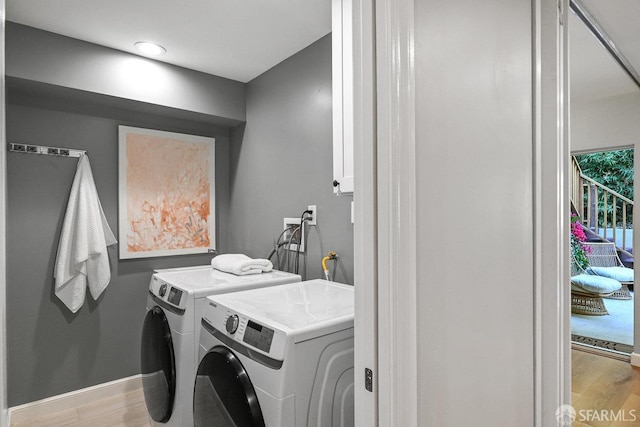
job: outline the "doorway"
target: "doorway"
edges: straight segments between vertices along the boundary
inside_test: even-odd
[[[567,175],[571,182],[572,207],[585,231],[585,239],[614,246],[616,256],[623,259],[633,252],[633,218],[625,212],[633,211],[634,191],[633,180],[638,129],[636,124],[640,98],[638,72],[640,61],[629,44],[633,38],[625,29],[637,27],[631,2],[620,8],[589,0],[572,0],[568,21],[569,47],[568,51],[570,94],[569,102],[571,161],[572,166]],[[571,404],[578,415],[576,422],[606,421],[607,417],[637,425],[633,389],[640,374],[634,350],[635,336],[634,319],[637,306],[632,283],[625,297],[621,283],[620,288],[602,297],[603,314],[597,315],[575,314],[572,288],[570,323],[572,347],[571,356],[567,360],[571,367]],[[617,261],[633,271],[632,258]],[[623,168],[627,174],[624,178],[619,173]],[[581,197],[576,198],[576,191],[581,192]],[[577,209],[574,202],[583,203]]]
[[[572,205],[573,211],[571,233],[572,262],[582,264],[580,257],[584,255],[583,273],[595,275],[607,275],[620,281],[616,290],[600,297],[581,293],[580,285],[572,285],[571,339],[573,343],[586,347],[591,347],[628,357],[633,351],[634,337],[633,241],[633,188],[634,148],[628,148],[572,155]],[[583,303],[590,304],[587,310]]]

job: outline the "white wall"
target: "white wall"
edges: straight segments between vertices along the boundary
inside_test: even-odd
[[[570,109],[570,144],[572,152],[594,151],[609,148],[632,146],[640,141],[640,90],[633,93],[600,99],[586,103],[572,103]]]
[[[416,162],[417,178],[417,250],[419,425],[432,426],[501,425],[533,426],[534,421],[534,344],[533,243],[532,6],[529,2],[455,0],[415,1]]]
[[[556,411],[560,405],[570,403],[568,279],[568,240],[563,238],[568,228],[567,168],[568,156],[567,58],[566,26],[569,0],[537,0],[530,2],[495,0],[480,3],[467,0],[380,0],[376,1],[377,104],[377,192],[379,425],[426,426],[557,426]]]

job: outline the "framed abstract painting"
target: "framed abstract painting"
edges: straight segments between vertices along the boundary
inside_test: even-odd
[[[215,142],[213,138],[124,126],[119,127],[119,259],[128,259],[214,252],[215,248]]]

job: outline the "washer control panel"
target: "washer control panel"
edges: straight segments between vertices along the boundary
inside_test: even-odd
[[[284,360],[284,354],[286,346],[287,336],[285,332],[272,326],[263,323],[244,314],[233,311],[209,299],[204,311],[204,317],[206,321],[219,331],[225,332],[228,337],[255,351],[259,352],[277,360]]]
[[[231,334],[233,334],[237,331],[239,323],[239,318],[238,316],[234,314],[227,317],[225,324],[226,331]]]
[[[274,330],[248,319],[243,339],[243,342],[261,350],[267,353],[270,351],[274,335]]]

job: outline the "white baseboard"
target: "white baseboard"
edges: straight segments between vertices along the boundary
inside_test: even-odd
[[[640,353],[633,352],[631,355],[631,360],[630,362],[632,366],[640,367]]]
[[[11,425],[11,422],[18,423],[24,422],[42,417],[52,413],[70,409],[98,400],[126,393],[142,387],[140,374],[131,377],[124,378],[59,395],[54,396],[40,400],[9,408],[8,425]]]

